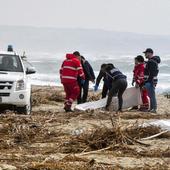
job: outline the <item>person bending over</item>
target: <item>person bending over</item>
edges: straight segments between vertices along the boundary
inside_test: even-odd
[[[114,65],[110,63],[108,64],[102,64],[101,67],[99,74],[97,77],[95,86],[94,87],[94,91],[97,91],[101,80],[103,77],[103,83],[102,94],[102,98],[105,98],[107,95],[109,91],[110,88],[111,90],[111,86],[109,82],[108,81],[108,77],[107,79],[108,75],[106,73],[106,69],[108,66],[112,66]]]
[[[111,88],[109,92],[106,106],[106,110],[109,110],[109,107],[112,101],[112,98],[118,96],[118,111],[122,112],[123,100],[123,94],[127,87],[127,79],[125,78],[127,78],[117,67],[116,69],[114,65],[106,67],[106,73],[108,76],[109,81],[111,85]]]

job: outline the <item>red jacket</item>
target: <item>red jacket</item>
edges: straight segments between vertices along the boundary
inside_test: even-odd
[[[139,64],[134,67],[134,72],[133,70],[134,73],[133,78],[135,83],[139,85],[142,85],[144,82],[144,73],[145,65],[143,64]]]
[[[60,74],[61,82],[64,83],[72,83],[78,80],[77,79],[79,76],[81,79],[85,79],[85,77],[80,61],[72,54],[66,54],[66,61],[65,59],[62,65],[60,70]]]

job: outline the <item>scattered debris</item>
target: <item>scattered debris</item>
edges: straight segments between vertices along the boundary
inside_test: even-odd
[[[147,126],[139,126],[150,119],[169,119],[170,115],[167,113],[151,114],[139,112],[128,112],[117,114],[106,112],[101,110],[97,110],[85,112],[81,112],[77,111],[73,113],[66,113],[51,106],[62,105],[61,101],[64,99],[63,91],[56,87],[33,88],[33,96],[34,106],[32,115],[18,115],[10,111],[0,115],[0,170],[2,169],[1,164],[12,166],[16,169],[27,170],[42,170],[46,169],[51,170],[58,169],[65,170],[67,169],[72,170],[76,169],[85,170],[108,169],[117,169],[134,170],[138,169],[149,170],[149,169],[154,170],[158,169],[163,170],[170,168],[169,164],[170,158],[170,135],[164,131],[159,127],[153,125]],[[46,109],[42,110],[42,107],[49,106],[50,110]],[[59,97],[54,97],[56,93]]]

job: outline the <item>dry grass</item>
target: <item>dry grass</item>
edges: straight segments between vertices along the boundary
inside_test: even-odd
[[[63,102],[64,100],[65,95],[64,92],[55,87],[41,87],[37,88],[33,87],[32,92],[32,102],[33,106],[39,106],[41,104],[56,104],[56,102]]]
[[[135,168],[121,167],[120,165],[114,164],[104,164],[96,163],[95,160],[85,160],[78,158],[69,157],[65,160],[62,160],[54,163],[54,162],[35,163],[31,163],[25,170],[135,170],[137,169]],[[159,163],[155,164],[157,165],[150,166],[149,164],[145,164],[143,167],[139,168],[136,168],[139,170],[167,170],[169,169],[168,165]]]
[[[157,113],[157,114],[145,112],[140,112],[134,111],[136,112],[132,111],[134,112],[126,112],[120,115],[121,118],[124,119],[129,119],[127,120],[132,119],[170,119],[170,115],[169,113],[161,114]]]
[[[158,149],[152,152],[146,148],[150,146],[145,143],[139,141],[141,140],[139,139],[144,138],[158,133],[162,130],[158,127],[154,126],[148,126],[146,127],[140,126],[137,123],[127,128],[125,128],[119,121],[117,122],[112,122],[113,127],[109,128],[105,126],[101,127],[97,127],[97,125],[92,131],[88,132],[86,132],[77,136],[72,136],[67,142],[63,143],[60,147],[60,152],[65,153],[80,153],[84,152],[97,151],[101,149],[108,148],[109,146],[109,150],[119,153],[115,155],[119,156],[134,156],[134,155],[142,157],[144,156],[147,157],[169,157],[169,147],[167,150],[163,151]],[[140,152],[137,151],[131,147],[133,145],[140,145],[145,147],[146,149]],[[159,136],[159,138],[169,138],[169,135],[164,134],[164,135]]]
[[[104,154],[113,156],[115,158],[136,158],[134,159],[150,158],[164,160],[170,157],[170,146],[164,147],[160,147],[158,146],[152,147],[152,143],[145,141],[140,142],[140,139],[159,133],[162,130],[158,127],[152,126],[144,127],[139,125],[138,121],[132,124],[132,119],[151,119],[155,118],[160,119],[165,118],[169,118],[169,114],[161,114],[159,115],[135,112],[123,113],[119,115],[113,115],[116,117],[110,117],[110,112],[100,111],[96,111],[68,113],[64,113],[57,110],[47,110],[42,111],[41,110],[33,112],[32,116],[21,115],[17,115],[12,112],[7,111],[6,114],[0,115],[0,162],[3,162],[11,164],[17,167],[17,169],[34,170],[68,170],[66,169],[72,170],[76,169],[85,170],[93,170],[102,169],[117,170],[121,169],[130,170],[136,170],[136,168],[123,166],[120,164],[108,164],[101,161],[100,163],[93,159],[83,155],[96,155],[93,157],[97,159],[98,155]],[[64,100],[64,96],[63,91],[47,87],[45,90],[41,88],[35,88],[33,91],[33,95],[34,107],[45,103],[46,104],[54,105]],[[94,121],[94,125],[90,129],[86,130],[79,134],[75,135],[63,132],[62,126],[66,127],[75,122],[76,121]],[[168,169],[168,162],[164,161],[163,163],[158,162],[155,164],[146,163],[142,168],[137,167],[137,169],[146,170],[158,170],[156,169],[164,170]],[[154,139],[155,145],[158,140],[169,140],[170,136],[166,133]],[[104,121],[110,122],[109,126],[105,126],[105,123],[95,125],[95,122],[99,122]],[[95,100],[99,98],[98,94],[96,97],[90,97],[90,100]],[[123,124],[129,120],[130,124]],[[50,157],[55,154],[56,158]]]

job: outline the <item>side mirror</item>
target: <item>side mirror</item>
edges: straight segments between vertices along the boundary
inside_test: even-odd
[[[29,67],[28,69],[27,67],[26,74],[32,74],[36,73],[36,71],[34,67]]]

